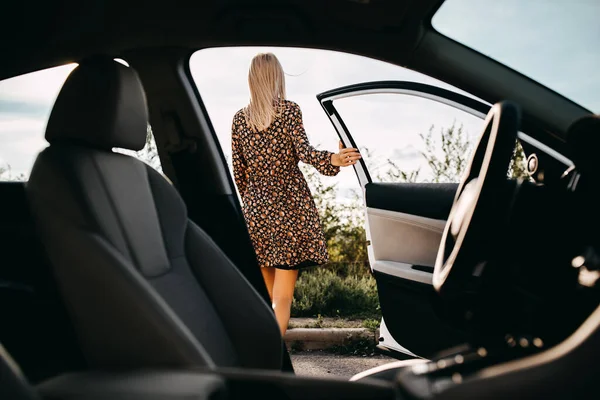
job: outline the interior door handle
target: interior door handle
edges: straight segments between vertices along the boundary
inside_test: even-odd
[[[412,269],[433,274],[434,270],[434,267],[428,266],[416,265],[412,265]]]

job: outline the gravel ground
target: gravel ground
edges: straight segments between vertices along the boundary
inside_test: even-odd
[[[395,359],[381,355],[367,356],[351,356],[334,354],[316,351],[310,352],[302,352],[291,354],[293,366],[296,374],[306,376],[331,376],[349,378],[354,375],[365,370],[384,364],[395,361]]]

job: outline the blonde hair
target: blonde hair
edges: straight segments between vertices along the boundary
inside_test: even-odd
[[[249,71],[248,80],[250,92],[250,102],[246,109],[246,120],[251,129],[255,132],[268,128],[280,111],[281,102],[285,99],[286,95],[285,86],[285,78],[282,66],[276,56],[271,53],[259,53],[252,59]]]

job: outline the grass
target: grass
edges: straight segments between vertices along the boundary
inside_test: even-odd
[[[368,274],[354,275],[356,274],[342,276],[331,269],[321,267],[302,271],[297,281],[292,309],[292,317],[340,317],[350,319],[358,319],[379,320],[381,317],[376,285],[374,278]]]
[[[381,319],[367,319],[362,322],[362,326],[374,332],[375,331],[379,328],[380,320]]]
[[[290,320],[289,329],[298,328],[361,328],[366,327],[370,329],[370,327],[364,325],[367,323],[364,321],[374,321],[376,320],[349,319],[338,317],[324,317],[319,315],[315,318],[299,318],[295,317]]]

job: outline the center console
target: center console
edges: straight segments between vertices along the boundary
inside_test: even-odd
[[[407,398],[423,399],[434,397],[472,377],[485,368],[532,355],[540,352],[544,347],[544,342],[540,338],[526,335],[520,336],[507,335],[503,340],[493,341],[484,346],[471,346],[467,345],[446,351],[428,362],[416,364],[399,370],[397,374],[397,381],[401,390]]]

